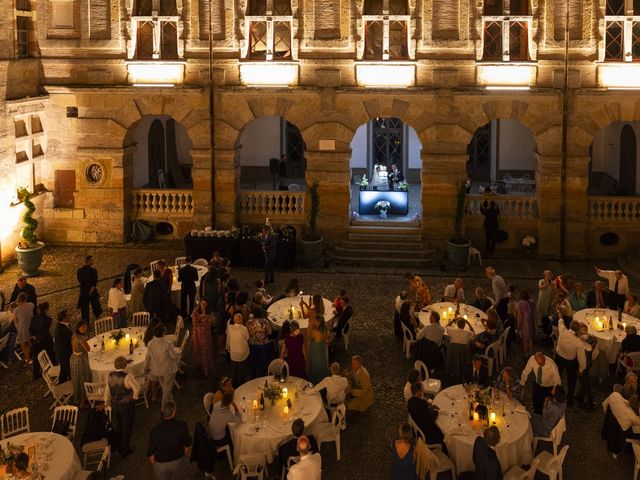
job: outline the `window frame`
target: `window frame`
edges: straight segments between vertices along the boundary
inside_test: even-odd
[[[486,16],[482,15],[482,61],[494,62],[497,61],[514,63],[515,62],[530,62],[532,49],[532,33],[533,15],[497,15]],[[501,27],[501,53],[500,58],[485,58],[487,24],[491,23],[499,23]],[[517,58],[511,59],[512,55],[510,51],[512,45],[511,40],[511,32],[512,24],[522,23],[526,28],[526,58]]]
[[[604,47],[604,62],[640,62],[640,53],[634,57],[633,53],[634,47],[634,32],[633,34],[634,25],[640,25],[640,15],[617,15],[613,16],[607,15],[604,20],[605,24]],[[615,57],[609,56],[609,42],[608,37],[610,24],[618,24],[622,26],[621,31],[622,36],[620,44],[621,50],[621,56]],[[640,36],[637,36],[638,40],[635,44],[640,47]]]
[[[247,60],[265,61],[289,61],[293,60],[293,15],[284,16],[264,15],[246,15],[246,38],[248,43],[246,57]],[[279,57],[275,51],[276,41],[276,27],[278,23],[283,23],[288,24],[289,30],[289,54],[285,57]],[[259,22],[266,23],[266,51],[264,55],[257,55],[252,51],[253,47],[252,36],[253,24]]]
[[[131,39],[134,43],[133,55],[132,60],[177,60],[182,58],[179,42],[180,42],[181,16],[131,16],[131,30],[136,37]],[[139,42],[138,31],[141,23],[147,23],[152,25],[153,31],[152,35],[153,49],[151,57],[139,57],[139,50],[140,46]],[[176,55],[167,56],[163,56],[164,32],[165,25],[169,23],[174,23],[176,39]]]
[[[362,15],[362,24],[363,28],[362,37],[364,46],[362,59],[372,61],[405,61],[411,59],[410,50],[411,35],[410,34],[412,15],[390,15]],[[375,58],[372,56],[367,56],[366,51],[367,45],[366,41],[368,24],[374,22],[381,22],[382,26],[382,54],[381,58]],[[391,58],[390,41],[390,30],[391,23],[404,23],[405,33],[405,41],[403,45],[406,50],[406,56],[395,58]]]

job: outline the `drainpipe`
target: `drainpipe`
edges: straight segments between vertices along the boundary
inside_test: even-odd
[[[562,127],[561,167],[560,215],[560,260],[564,263],[566,256],[566,187],[567,165],[567,147],[568,125],[568,104],[569,84],[568,80],[569,68],[569,14],[570,6],[567,0],[566,7],[564,55],[564,73],[563,96]]]
[[[209,98],[209,123],[210,145],[211,171],[211,205],[212,209],[211,214],[211,223],[214,229],[216,228],[216,206],[215,183],[215,144],[214,135],[215,131],[214,122],[214,90],[213,67],[213,39],[212,35],[213,9],[213,0],[209,0],[209,63],[208,76]]]

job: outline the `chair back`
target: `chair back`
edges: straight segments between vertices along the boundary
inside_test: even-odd
[[[240,480],[244,480],[248,478],[256,478],[259,480],[263,480],[265,472],[267,468],[266,459],[266,454],[262,453],[256,453],[254,454],[248,454],[240,455],[236,466],[233,473],[240,476]]]
[[[340,435],[340,431],[344,423],[346,412],[346,408],[344,404],[340,404],[333,410],[332,419],[331,421],[335,431],[335,435],[338,436]]]
[[[424,433],[418,426],[412,418],[410,414],[408,416],[408,422],[417,438],[422,440],[427,445],[426,436]]]
[[[563,435],[566,430],[566,423],[565,416],[563,415],[551,432],[550,435],[551,440],[556,448],[561,444]]]
[[[48,354],[46,350],[42,350],[42,351],[38,353],[37,358],[40,366],[43,373],[46,373],[53,365]],[[2,350],[0,347],[0,351]]]
[[[176,342],[179,341],[179,337],[181,332],[185,327],[184,326],[184,320],[182,316],[178,314],[176,321],[176,328],[175,332],[176,338]]]
[[[114,329],[114,323],[112,317],[108,316],[103,318],[97,319],[94,322],[94,327],[95,335],[102,335]]]
[[[415,340],[414,336],[412,333],[405,324],[401,322],[400,324],[404,335],[405,341],[410,342],[416,341]]]
[[[160,260],[157,260],[150,262],[150,268],[152,275],[154,271],[159,270],[160,267],[159,264],[162,261]]]
[[[104,472],[105,466],[108,466],[110,453],[110,447],[108,444],[104,449],[99,463],[97,467],[96,472],[100,473]]]
[[[423,382],[427,381],[429,378],[428,368],[424,362],[420,360],[416,360],[414,363],[414,368],[416,369],[420,372],[420,376]]]
[[[279,359],[275,359],[271,361],[268,367],[268,375],[274,375],[274,376],[286,379],[289,373],[289,368],[288,363],[284,360]]]
[[[30,432],[29,413],[28,406],[7,411],[4,415],[0,416],[1,438],[3,439],[25,432]]]
[[[180,257],[176,257],[174,262],[175,266],[179,268],[187,264],[186,260],[187,258],[186,256],[182,256]]]
[[[505,329],[500,337],[500,359],[501,363],[504,363],[506,359],[507,351],[507,341],[510,331],[512,327],[510,326]]]
[[[561,472],[562,470],[563,463],[565,459],[569,446],[570,445],[565,445],[560,451],[558,455],[554,456],[552,460],[550,461],[551,465],[551,468],[557,472]]]
[[[203,405],[205,410],[207,414],[207,418],[209,418],[211,414],[213,409],[213,404],[214,394],[213,392],[209,392],[204,395],[203,400]]]
[[[6,349],[9,339],[9,333],[6,334],[6,335],[1,338],[0,339],[0,352],[1,352]]]
[[[52,429],[55,425],[56,421],[69,421],[69,428],[67,436],[72,439],[75,435],[76,427],[77,423],[78,407],[74,406],[65,405],[56,407],[54,411]]]
[[[636,440],[627,440],[627,442],[631,443],[634,455],[636,465],[640,465],[640,441]]]
[[[527,471],[522,473],[518,480],[534,480],[536,471],[539,464],[541,460],[540,458],[534,458],[531,463],[529,468]]]
[[[133,314],[132,319],[132,327],[146,327],[149,325],[151,316],[149,312],[137,312]]]
[[[190,331],[188,330],[186,330],[184,335],[183,340],[179,348],[178,349],[181,355],[182,355],[183,352],[185,348],[190,335]]]
[[[202,258],[197,258],[193,263],[194,266],[200,266],[207,267],[209,262],[206,259]]]
[[[107,388],[106,383],[102,382],[96,383],[84,382],[84,387],[87,399],[93,408],[95,403],[104,399],[105,389]]]
[[[636,371],[640,370],[640,352],[633,352],[626,354],[626,358],[630,359],[632,361],[632,365],[627,365],[626,363],[624,364],[628,372],[629,371]]]
[[[493,367],[495,366],[497,371],[500,364],[500,350],[501,340],[499,339],[486,347],[484,355],[487,360],[488,370],[489,376],[493,378]]]

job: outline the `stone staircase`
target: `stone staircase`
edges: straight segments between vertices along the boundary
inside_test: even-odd
[[[379,221],[360,221],[356,220],[351,223],[348,232],[347,237],[329,251],[329,257],[334,263],[343,265],[405,268],[410,271],[435,265],[440,263],[442,254],[422,240],[421,226],[419,222],[401,222],[389,220]]]
[[[638,252],[634,249],[625,253],[618,257],[617,262],[619,266],[623,271],[630,279],[630,281],[636,285],[640,283],[640,252]]]

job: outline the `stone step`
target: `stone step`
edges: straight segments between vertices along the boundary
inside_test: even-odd
[[[415,235],[417,234],[422,235],[422,230],[420,225],[410,225],[402,224],[392,225],[384,224],[380,225],[376,224],[365,224],[361,225],[352,225],[348,228],[350,233],[380,234],[411,234]]]
[[[617,260],[617,262],[621,270],[631,279],[633,283],[640,283],[640,255],[636,251],[632,251],[620,256]]]
[[[334,252],[339,256],[347,258],[359,259],[366,258],[371,259],[389,257],[412,259],[428,259],[437,252],[434,249],[424,246],[418,249],[412,249],[408,250],[400,248],[384,248],[379,245],[375,248],[358,248],[357,245],[351,246],[347,246],[340,244],[334,247]]]
[[[360,258],[342,255],[334,250],[329,250],[329,257],[332,261],[338,264],[354,266],[392,267],[398,267],[413,270],[420,268],[427,268],[439,264],[441,260],[440,255],[435,255],[431,257],[426,256],[417,258],[414,254],[411,258],[381,257],[366,257]]]
[[[370,250],[384,249],[385,251],[389,251],[389,247],[393,247],[395,249],[400,249],[404,251],[421,251],[427,248],[432,250],[433,249],[423,242],[418,241],[412,242],[400,242],[402,243],[394,242],[391,246],[387,240],[387,237],[384,237],[384,241],[371,241],[369,237],[365,239],[347,239],[340,242],[340,246],[347,248]]]
[[[359,226],[372,227],[394,228],[398,227],[421,228],[421,221],[413,221],[379,220],[369,220],[355,219],[351,221],[351,227]]]
[[[404,234],[400,233],[396,234],[386,233],[375,234],[369,233],[353,233],[349,232],[346,238],[351,241],[362,242],[376,242],[396,244],[396,245],[406,243],[418,243],[422,241],[422,234]]]

